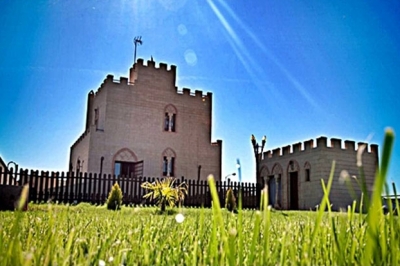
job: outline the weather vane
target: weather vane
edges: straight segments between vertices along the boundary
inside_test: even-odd
[[[134,43],[135,47],[134,54],[134,63],[136,63],[136,58],[137,44],[143,45],[142,44],[142,39],[141,41],[142,36],[138,36],[134,38]]]

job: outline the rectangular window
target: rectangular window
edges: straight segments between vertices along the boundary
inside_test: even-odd
[[[310,181],[310,169],[305,169],[305,181]]]

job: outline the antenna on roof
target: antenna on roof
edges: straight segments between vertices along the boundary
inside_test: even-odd
[[[143,45],[142,44],[142,39],[141,41],[142,36],[136,36],[134,39],[135,50],[134,51],[134,65],[136,62],[136,58],[137,44]]]

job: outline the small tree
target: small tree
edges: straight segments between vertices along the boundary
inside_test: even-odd
[[[107,209],[112,210],[119,210],[122,204],[122,200],[123,196],[122,191],[119,186],[118,183],[115,183],[112,187],[107,200]]]
[[[231,188],[230,187],[227,191],[226,195],[225,206],[229,211],[234,212],[236,211],[236,199],[233,192]]]
[[[160,181],[158,180],[152,183],[146,181],[140,186],[151,192],[149,192],[142,197],[149,198],[156,201],[156,204],[160,206],[161,212],[165,212],[167,203],[171,207],[175,206],[177,202],[181,203],[184,199],[187,194],[187,186],[185,182],[182,183],[175,187],[174,185],[175,179],[173,178],[166,178]]]

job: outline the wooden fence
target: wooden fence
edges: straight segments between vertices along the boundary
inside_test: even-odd
[[[29,202],[33,202],[38,203],[52,201],[50,202],[77,204],[81,202],[86,202],[94,204],[105,204],[110,190],[114,183],[118,183],[123,193],[123,204],[128,205],[151,205],[154,203],[142,197],[148,192],[140,186],[144,181],[154,182],[158,178],[149,178],[143,177],[133,178],[110,175],[101,175],[89,173],[81,173],[77,176],[72,172],[58,172],[30,171],[22,169],[16,174],[11,168],[9,171],[0,172],[0,185],[29,185]],[[253,183],[228,182],[215,182],[222,207],[225,203],[226,191],[231,187],[237,197],[240,190],[242,194],[242,204],[243,208],[257,208],[256,192],[258,187]],[[199,207],[211,207],[211,197],[209,187],[207,181],[200,181],[182,178],[175,181],[176,186],[185,181],[188,186],[188,194],[185,198],[184,202],[184,206]]]

